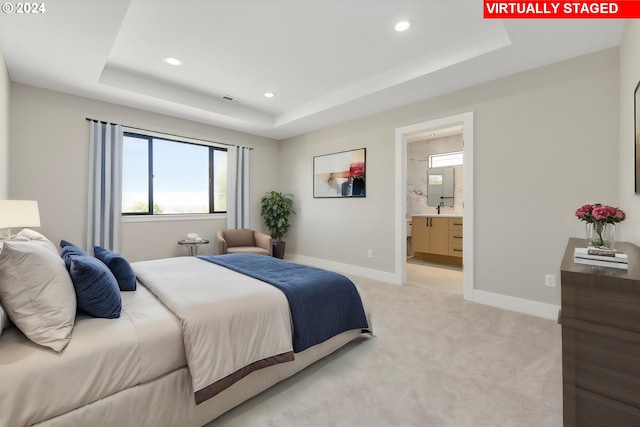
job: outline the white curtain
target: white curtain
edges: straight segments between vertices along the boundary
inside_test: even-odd
[[[250,196],[249,192],[250,156],[251,149],[244,147],[233,147],[228,150],[228,169],[227,210],[227,228],[232,229],[250,229]]]
[[[115,252],[121,252],[121,201],[122,147],[123,133],[120,125],[101,122],[90,121],[89,176],[87,236],[87,250],[92,251],[94,246],[98,245]]]

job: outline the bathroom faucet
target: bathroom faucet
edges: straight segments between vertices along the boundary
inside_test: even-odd
[[[441,207],[444,207],[444,203],[442,200],[437,207],[437,212],[439,216],[440,212]]]

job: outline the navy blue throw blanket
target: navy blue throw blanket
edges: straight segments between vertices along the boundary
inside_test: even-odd
[[[212,256],[198,256],[198,258],[214,263],[273,285],[282,291],[288,299],[293,323],[293,349],[297,353],[348,330],[369,328],[360,296],[354,284],[346,277],[340,274],[312,267],[300,265],[263,255],[247,254],[227,254]]]

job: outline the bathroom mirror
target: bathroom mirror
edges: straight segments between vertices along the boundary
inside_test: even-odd
[[[454,167],[443,167],[441,168],[429,168],[427,171],[427,206],[437,207],[437,205],[454,207]]]

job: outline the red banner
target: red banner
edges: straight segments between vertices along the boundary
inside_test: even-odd
[[[627,0],[603,2],[594,1],[507,1],[484,0],[484,19],[590,19],[625,19],[640,18],[640,0]]]

